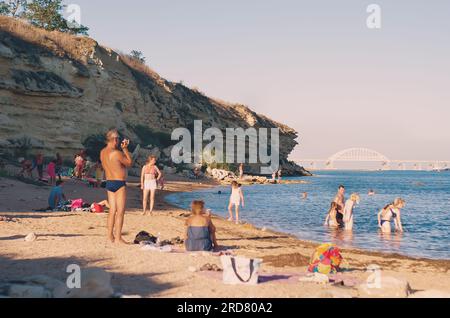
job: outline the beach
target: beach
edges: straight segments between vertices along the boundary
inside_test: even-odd
[[[256,228],[250,224],[236,225],[214,215],[213,221],[217,228],[218,245],[235,254],[264,260],[260,273],[266,280],[256,286],[229,286],[222,283],[220,273],[193,271],[208,263],[221,266],[220,258],[209,253],[187,253],[182,251],[182,246],[178,246],[176,252],[168,253],[145,251],[138,245],[117,246],[106,242],[106,214],[95,214],[83,212],[53,213],[31,212],[45,206],[49,188],[23,183],[13,179],[0,178],[0,215],[11,218],[11,222],[0,222],[0,282],[11,281],[34,275],[47,275],[64,281],[67,277],[66,269],[69,264],[76,264],[84,268],[102,268],[112,274],[112,287],[116,293],[145,297],[204,298],[261,298],[356,297],[361,296],[355,287],[345,287],[329,284],[324,285],[298,281],[306,272],[311,255],[319,244],[299,240],[293,236]],[[386,254],[345,248],[342,254],[347,263],[345,271],[341,275],[348,281],[365,282],[370,275],[367,271],[368,266],[374,264],[381,267],[383,275],[408,281],[412,291],[436,290],[450,294],[450,261],[440,260],[416,259],[394,254]],[[128,204],[124,227],[124,238],[131,243],[139,231],[146,231],[154,235],[159,234],[162,240],[183,237],[185,229],[184,224],[188,212],[165,202],[164,197],[172,193],[206,189],[216,186],[215,182],[207,180],[194,181],[168,175],[166,190],[158,193],[154,216],[145,217],[141,215],[141,201],[137,178],[129,180]],[[69,180],[64,186],[65,193],[70,199],[81,198],[89,202],[105,200],[105,190],[89,188],[81,181]],[[33,242],[25,242],[24,237],[33,231],[39,238]]]

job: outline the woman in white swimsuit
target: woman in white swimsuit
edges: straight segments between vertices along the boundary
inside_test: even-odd
[[[344,208],[344,218],[345,230],[350,231],[354,230],[353,229],[354,221],[354,216],[353,211],[355,206],[360,203],[360,198],[359,194],[355,193],[353,193],[350,198],[350,199],[346,201]]]
[[[228,208],[230,216],[228,220],[229,221],[233,221],[233,206],[235,207],[236,215],[236,224],[239,224],[239,209],[242,202],[242,207],[246,206],[245,205],[243,193],[241,187],[241,186],[238,182],[234,181],[233,181],[231,185],[232,189],[229,206]]]
[[[149,156],[147,163],[142,169],[141,176],[141,188],[143,191],[143,214],[144,216],[148,215],[147,208],[147,204],[150,195],[150,215],[152,215],[154,207],[155,197],[158,182],[162,175],[160,171],[156,165],[157,160],[155,156]]]

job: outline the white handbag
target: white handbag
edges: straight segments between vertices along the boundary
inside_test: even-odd
[[[243,257],[221,256],[221,261],[223,268],[223,283],[231,285],[245,284],[246,285],[257,285],[259,278],[259,270],[262,263],[262,259],[251,259]]]

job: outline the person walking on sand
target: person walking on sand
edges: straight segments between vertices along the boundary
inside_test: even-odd
[[[239,179],[242,180],[244,175],[244,165],[242,162],[239,166]]]
[[[345,230],[349,231],[353,231],[354,219],[353,211],[356,204],[359,204],[360,200],[360,198],[359,194],[353,193],[350,198],[351,199],[347,200],[344,206],[344,219],[343,219],[345,227]]]
[[[339,206],[336,217],[337,221],[341,227],[342,226],[344,225],[343,218],[343,213],[345,202],[345,187],[344,185],[340,185],[338,189],[338,191],[333,201],[335,203]]]
[[[391,225],[391,221],[394,220],[395,230],[399,232],[403,232],[403,228],[401,218],[401,209],[403,209],[406,203],[402,198],[397,198],[393,203],[389,204],[381,210],[378,214],[378,223],[379,227],[383,233],[392,233]]]
[[[132,166],[133,162],[131,155],[128,150],[129,140],[125,139],[120,145],[122,151],[118,150],[119,142],[119,135],[117,130],[112,130],[107,133],[106,138],[107,145],[101,152],[100,156],[103,167],[105,171],[105,175],[107,180],[106,184],[106,188],[108,196],[108,201],[110,205],[110,211],[108,217],[108,238],[110,242],[117,243],[127,244],[122,237],[122,230],[123,226],[127,195],[126,190],[126,182],[127,168]]]
[[[239,224],[239,211],[241,203],[242,203],[242,207],[245,207],[245,204],[243,192],[239,183],[235,181],[233,181],[231,185],[232,190],[228,209],[230,217],[229,217],[228,221],[233,221],[233,206],[235,207],[236,217],[236,224]]]
[[[162,176],[160,171],[156,164],[158,159],[154,156],[150,156],[147,161],[146,165],[142,168],[141,177],[141,188],[143,191],[143,215],[146,216],[148,215],[147,208],[149,196],[150,196],[150,215],[152,215],[154,207],[156,191],[158,187],[158,183]]]

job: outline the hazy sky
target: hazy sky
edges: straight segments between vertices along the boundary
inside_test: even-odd
[[[90,27],[90,35],[102,44],[126,52],[136,49],[143,51],[150,66],[167,79],[181,82],[190,87],[197,87],[207,95],[248,105],[254,110],[293,127],[300,132],[300,144],[293,157],[325,158],[342,149],[357,146],[372,148],[381,152],[392,159],[450,159],[450,0],[421,1],[401,0],[392,1],[336,0],[321,1],[276,0],[229,0],[225,1],[205,0],[130,0],[126,1],[102,0],[76,0],[65,2],[80,4],[82,11],[82,23]],[[380,4],[382,11],[382,28],[378,30],[366,28],[367,6],[372,3]]]

